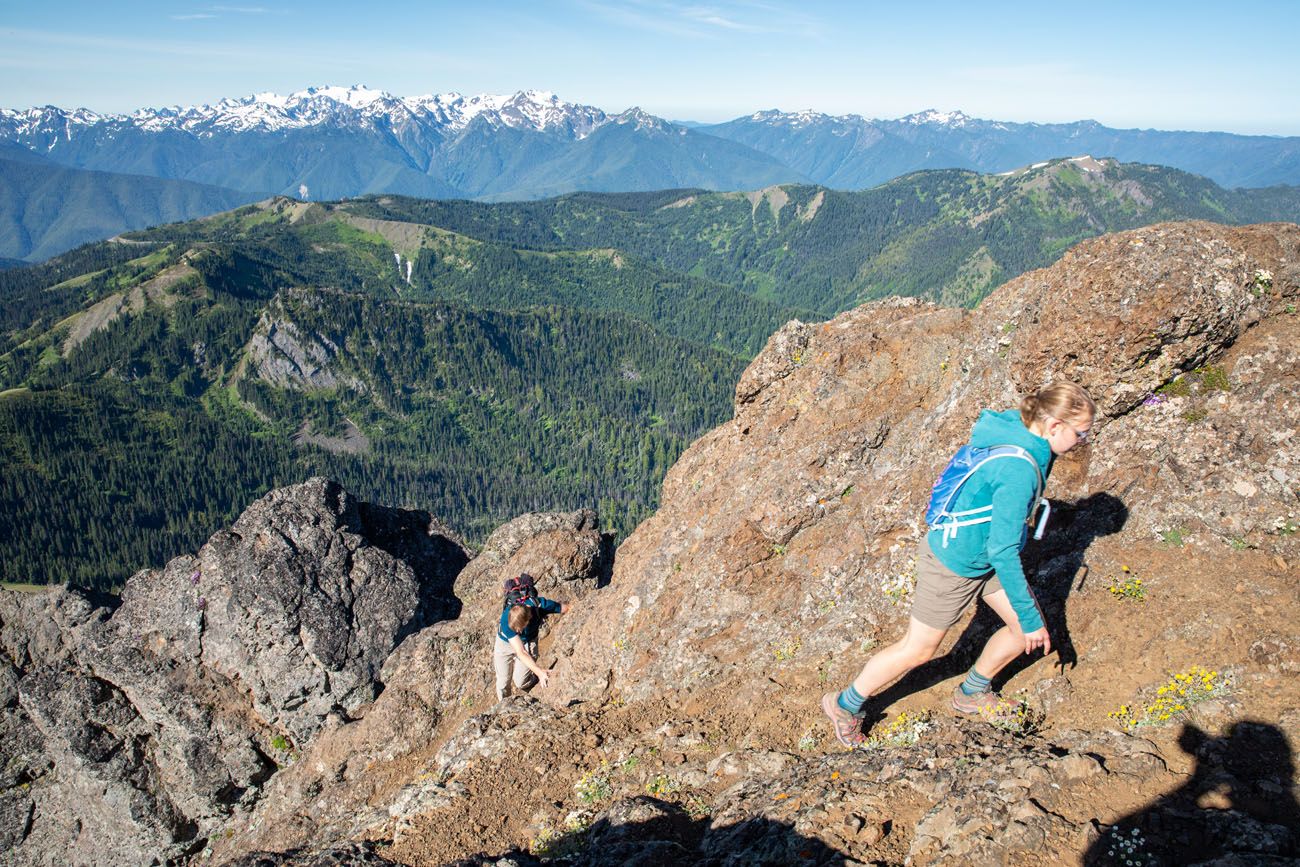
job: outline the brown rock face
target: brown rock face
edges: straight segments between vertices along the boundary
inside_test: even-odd
[[[1062,639],[1069,639],[1065,603],[1078,604],[1080,623],[1100,614],[1107,568],[1118,570],[1121,550],[1136,563],[1173,552],[1159,542],[1171,533],[1182,544],[1177,559],[1213,566],[1240,550],[1244,566],[1257,546],[1288,556],[1295,536],[1270,534],[1271,522],[1295,510],[1300,458],[1294,435],[1299,411],[1296,315],[1300,228],[1283,224],[1236,229],[1191,223],[1162,225],[1083,242],[1053,267],[1012,280],[971,313],[898,299],[867,305],[819,325],[788,324],[741,377],[734,419],[695,442],[667,475],[660,510],[620,547],[612,585],[600,598],[601,624],[578,635],[565,681],[579,697],[584,684],[606,681],[632,702],[674,689],[716,686],[780,703],[786,694],[768,680],[827,670],[836,684],[863,661],[862,640],[892,641],[906,615],[881,588],[909,570],[931,481],[968,432],[981,407],[1014,408],[1021,394],[1062,377],[1080,382],[1099,402],[1098,443],[1086,454],[1060,460],[1048,491],[1059,506],[1054,535],[1030,553],[1036,591]],[[1081,595],[1071,591],[1085,560],[1095,573]],[[1184,597],[1172,573],[1167,579],[1161,593]],[[1251,581],[1256,593],[1277,593],[1277,583]],[[1133,686],[1115,681],[1116,706]],[[1146,653],[1154,673],[1166,660]],[[1132,616],[1109,608],[1105,618]]]

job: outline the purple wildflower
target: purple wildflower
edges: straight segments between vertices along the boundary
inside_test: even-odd
[[[201,570],[196,570],[190,577],[191,584],[195,586],[198,584],[201,576]]]
[[[206,607],[206,598],[201,596],[197,600],[197,606],[199,610],[204,610]]]
[[[1164,403],[1168,399],[1163,395],[1151,393],[1142,402],[1144,406],[1156,406]]]

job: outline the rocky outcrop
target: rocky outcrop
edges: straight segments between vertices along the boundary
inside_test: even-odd
[[[591,510],[579,510],[571,513],[533,513],[520,516],[501,526],[490,535],[480,552],[457,578],[456,593],[460,599],[491,600],[490,608],[495,611],[502,583],[507,578],[526,572],[536,579],[539,592],[544,596],[572,581],[590,585],[608,577],[603,571],[612,565],[612,537],[599,532],[597,514]]]
[[[564,681],[577,699],[607,681],[627,700],[649,699],[668,688],[723,685],[747,697],[763,695],[767,680],[827,672],[838,682],[862,661],[861,642],[891,640],[906,609],[884,586],[906,586],[929,485],[983,407],[1014,407],[1020,394],[1060,377],[1080,381],[1102,405],[1096,447],[1058,462],[1049,494],[1059,502],[1054,535],[1030,551],[1038,597],[1068,641],[1067,622],[1092,621],[1106,595],[1107,571],[1159,561],[1176,539],[1179,557],[1215,570],[1226,555],[1254,563],[1263,551],[1293,563],[1296,535],[1271,532],[1272,524],[1297,510],[1296,479],[1300,464],[1294,421],[1300,414],[1296,351],[1300,229],[1286,224],[1235,229],[1190,222],[1162,225],[1083,242],[1053,267],[1014,279],[969,313],[902,298],[873,303],[816,326],[791,323],[776,334],[740,380],[734,418],[697,441],[667,474],[660,509],[620,547],[610,592],[601,598],[604,625],[576,637]],[[1266,581],[1253,585],[1275,605],[1286,582]],[[1156,678],[1179,654],[1149,658],[1146,670]],[[1095,574],[1079,594],[1076,587],[1086,557]],[[1119,647],[1110,641],[1097,657],[1118,664]],[[1160,592],[1184,596],[1173,575]],[[1132,696],[1115,687],[1115,706]],[[1197,644],[1176,635],[1190,652]]]
[[[448,796],[441,785],[447,775],[436,749],[470,716],[495,702],[491,658],[492,644],[501,610],[501,586],[505,579],[526,571],[536,577],[539,594],[566,602],[575,609],[559,619],[564,631],[576,629],[591,596],[609,569],[610,539],[600,533],[594,511],[580,510],[571,513],[529,514],[515,518],[491,534],[480,553],[455,577],[454,594],[462,608],[457,619],[440,622],[408,638],[388,657],[378,675],[385,691],[354,721],[344,721],[322,734],[268,784],[266,796],[253,812],[230,824],[230,835],[212,843],[217,860],[254,851],[317,851],[337,841],[376,836],[388,840],[434,800]],[[540,638],[543,663],[554,664],[550,621]]]
[[[469,557],[460,541],[428,515],[360,504],[334,483],[318,479],[266,495],[195,554],[131,577],[115,610],[97,606],[77,591],[61,589],[38,595],[4,594],[0,603],[0,645],[5,657],[2,759],[12,779],[1,796],[0,831],[23,862],[37,863],[48,853],[60,852],[77,863],[148,863],[202,850],[207,834],[231,814],[256,802],[266,781],[325,726],[348,719],[382,690],[381,666],[405,636],[458,612],[450,584]]]
[[[356,377],[338,374],[332,365],[339,353],[339,347],[322,334],[304,334],[297,324],[287,319],[276,319],[264,314],[246,348],[246,356],[257,377],[274,386],[289,389],[331,389],[343,387],[358,391],[365,391],[365,384]]]
[[[1179,776],[1152,768],[1106,776],[1073,813],[1022,791],[1002,803],[970,801],[983,831],[936,809],[947,784],[931,772],[918,776],[911,809],[901,798],[879,816],[907,846],[871,856],[894,862],[998,863],[1026,855],[1035,843],[1076,858],[1112,827],[1136,817],[1151,851],[1176,862],[1195,852],[1168,848],[1163,829],[1201,824],[1238,828],[1204,838],[1203,857],[1262,857],[1295,845],[1265,828],[1261,850],[1233,849],[1250,821],[1271,827],[1297,821],[1294,720],[1299,712],[1292,626],[1300,615],[1294,584],[1300,549],[1296,420],[1300,415],[1300,228],[1288,224],[1231,229],[1207,224],[1168,224],[1084,242],[1055,266],[1011,281],[972,312],[895,299],[869,304],[822,324],[789,323],[754,361],[737,387],[735,417],[688,448],[665,480],[661,508],[620,547],[611,584],[555,641],[561,704],[621,706],[650,728],[674,711],[712,726],[733,751],[762,746],[788,757],[835,747],[815,704],[820,693],[848,681],[872,650],[903,631],[920,516],[933,478],[983,407],[1014,407],[1020,394],[1060,377],[1080,381],[1103,407],[1095,446],[1058,462],[1049,491],[1056,504],[1052,533],[1027,551],[1028,568],[1058,652],[1015,664],[998,683],[1047,713],[1054,743],[1029,757],[1034,767],[1123,763],[1101,732],[1120,727],[1109,715],[1121,707],[1148,704],[1170,673],[1205,664],[1232,678],[1231,697],[1202,704],[1187,721],[1228,742],[1244,719],[1280,732],[1269,759],[1281,771],[1240,774],[1219,799],[1203,790],[1178,808]],[[874,701],[869,724],[906,709],[947,709],[947,694],[998,621],[982,609],[957,626],[943,656]],[[753,792],[722,824],[742,826],[764,798],[793,801],[796,778],[771,768],[753,775]],[[1206,763],[1177,742],[1180,725],[1144,729],[1162,761],[1196,777]],[[714,781],[698,779],[687,762],[663,768],[682,787],[675,804],[696,796],[717,806],[710,830],[727,810]],[[575,809],[573,796],[547,788],[532,800],[554,829]],[[574,782],[620,753],[616,739],[596,751],[571,751]],[[438,848],[419,821],[394,851],[410,864]],[[1145,602],[1124,601],[1108,591],[1125,574],[1144,579]],[[1255,797],[1255,779],[1279,792],[1284,809],[1267,814]],[[986,779],[1000,781],[1025,769],[1006,760]],[[968,801],[979,793],[954,776],[952,794]],[[541,818],[516,829],[516,838],[535,836]],[[976,744],[960,748],[962,769],[975,759]],[[508,766],[484,756],[492,775],[509,775]],[[818,815],[800,827],[812,831],[830,820]],[[1236,810],[1240,822],[1206,811]]]

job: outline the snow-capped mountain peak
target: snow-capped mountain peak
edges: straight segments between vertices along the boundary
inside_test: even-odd
[[[648,113],[639,107],[633,107],[610,119],[621,125],[634,125],[635,130],[653,130],[659,132],[665,132],[672,126],[662,119]]]
[[[33,107],[25,110],[11,109],[0,109],[0,123],[14,132],[6,138],[18,139],[44,132],[53,134],[65,138],[70,138],[74,130],[90,126],[103,121],[104,117],[88,109],[82,108],[68,110],[49,105],[42,107]]]
[[[924,111],[908,115],[900,119],[900,122],[918,125],[922,124],[939,125],[950,127],[962,127],[968,124],[972,119],[959,110],[947,112],[941,112],[934,109],[929,109]]]
[[[846,118],[833,118],[826,114],[809,109],[802,110],[797,112],[787,112],[774,109],[752,113],[748,120],[780,126],[799,128],[831,120],[845,120]],[[857,116],[847,116],[848,119],[853,119]]]
[[[245,97],[225,99],[212,105],[143,108],[128,114],[103,116],[84,110],[70,112],[55,108],[2,111],[0,116],[17,135],[47,133],[57,126],[65,136],[75,135],[79,129],[102,123],[148,131],[183,130],[203,137],[221,132],[275,131],[333,125],[366,125],[401,126],[414,121],[447,133],[462,130],[479,116],[492,125],[547,132],[582,138],[610,119],[601,109],[565,102],[549,91],[528,90],[506,95],[483,94],[467,97],[454,92],[400,98],[381,90],[355,85],[349,87],[327,85],[310,87],[284,95],[265,91]]]
[[[328,100],[360,109],[380,100],[392,100],[391,96],[384,91],[371,89],[361,85],[354,85],[348,88],[336,86],[311,87],[293,94],[285,101],[287,105],[299,104],[310,99]],[[271,98],[275,98],[275,94],[266,94]]]
[[[859,114],[832,115],[809,109],[795,112],[786,112],[774,109],[754,113],[748,116],[748,120],[769,125],[797,129],[810,126],[831,125],[840,128],[893,123],[913,125],[936,125],[952,128],[964,127],[975,120],[959,110],[944,112],[930,109],[893,120],[871,119]]]

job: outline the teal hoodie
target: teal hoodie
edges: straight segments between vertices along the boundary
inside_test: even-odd
[[[1025,541],[1025,522],[1036,491],[1037,479],[1032,467],[1021,459],[1003,458],[986,463],[962,486],[951,511],[960,511],[993,505],[991,522],[961,527],[944,548],[941,530],[931,530],[927,536],[931,549],[943,564],[960,576],[977,579],[995,571],[1025,633],[1036,631],[1044,625],[1021,564],[1020,553]],[[1019,410],[994,411],[983,410],[973,429],[970,444],[974,446],[1015,445],[1024,448],[1038,464],[1045,482],[1051,470],[1053,455],[1048,441],[1028,430],[1021,420]]]

